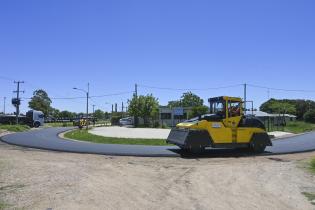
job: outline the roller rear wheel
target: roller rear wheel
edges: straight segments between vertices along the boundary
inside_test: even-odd
[[[251,151],[255,153],[263,153],[265,151],[266,145],[264,142],[253,141],[250,146]]]
[[[192,154],[201,154],[205,152],[205,147],[197,147],[195,148],[191,148],[190,151]]]

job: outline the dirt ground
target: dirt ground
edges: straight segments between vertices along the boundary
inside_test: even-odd
[[[303,168],[305,161],[314,156],[315,153],[309,153],[294,155],[261,157],[185,159],[179,158],[156,158],[118,157],[95,155],[52,152],[22,148],[0,143],[0,208],[17,209],[113,209],[232,209],[242,210],[247,209],[315,209],[301,192],[315,192],[315,178]]]

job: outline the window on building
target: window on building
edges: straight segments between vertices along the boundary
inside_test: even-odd
[[[187,119],[187,113],[182,114],[184,115],[174,115],[174,119]]]
[[[162,120],[171,119],[171,113],[161,113],[161,118]]]

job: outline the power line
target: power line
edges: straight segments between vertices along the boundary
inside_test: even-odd
[[[89,96],[89,98],[96,98],[107,97],[112,96],[123,95],[133,93],[133,91],[129,91],[127,92],[128,91],[124,92],[114,93],[101,95]],[[50,99],[57,100],[65,100],[80,99],[86,98],[87,97],[80,96],[78,97],[50,97]],[[25,97],[22,99],[32,99],[32,97]]]
[[[8,77],[2,76],[0,76],[0,79],[4,80],[11,81],[11,82],[15,80],[13,79]]]
[[[299,89],[287,89],[279,88],[275,88],[264,86],[257,85],[251,84],[246,84],[249,86],[257,88],[266,89],[269,91],[272,90],[278,91],[293,92],[315,92],[315,90],[311,90]]]
[[[57,100],[67,100],[80,99],[84,99],[87,97],[82,97],[84,96],[80,97],[49,97],[50,99]],[[31,100],[33,98],[31,97],[24,97],[21,99],[27,99]]]
[[[114,93],[109,94],[99,95],[94,96],[90,96],[90,98],[96,98],[107,97],[112,96],[123,95],[127,94],[134,93],[134,91],[128,91],[124,92]]]
[[[106,106],[102,106],[104,105],[102,104],[106,105],[104,104],[108,105],[112,105],[111,104],[107,102],[103,103],[102,103],[96,102],[95,99],[94,101],[92,97],[91,100],[94,104],[95,104],[100,108],[104,110],[108,109],[104,107]],[[100,105],[101,103],[102,105]]]
[[[230,88],[234,87],[243,86],[243,84],[238,84],[226,86],[213,87],[203,88],[176,88],[164,87],[160,87],[152,86],[142,85],[138,84],[139,87],[142,87],[152,89],[168,90],[175,91],[199,91],[214,90]]]

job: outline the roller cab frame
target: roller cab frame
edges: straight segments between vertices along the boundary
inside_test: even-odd
[[[174,144],[183,149],[198,153],[203,151],[206,147],[221,148],[248,148],[257,153],[263,152],[267,146],[272,146],[272,143],[266,131],[264,124],[259,119],[252,117],[244,116],[243,109],[243,103],[241,98],[235,97],[222,96],[209,99],[210,107],[210,113],[186,121],[178,124],[171,131],[166,141],[167,143]]]

